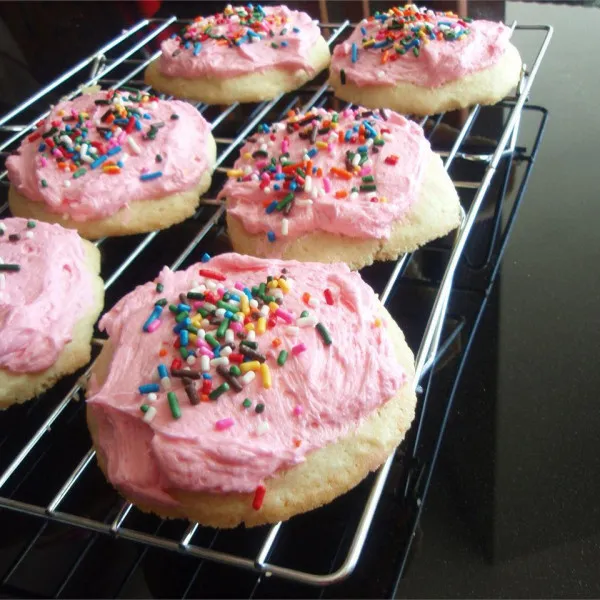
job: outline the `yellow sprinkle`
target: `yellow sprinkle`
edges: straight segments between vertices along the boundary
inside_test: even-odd
[[[380,327],[381,325],[381,320],[378,318],[376,318],[374,322],[374,326],[376,327]]]
[[[250,362],[245,362],[241,363],[239,367],[243,374],[249,371],[257,371],[262,368],[261,367],[261,363],[258,361],[248,361]]]
[[[255,327],[254,323],[247,323],[244,327],[247,331],[251,331],[255,329]]]
[[[195,334],[190,333],[189,336],[189,341],[190,343],[195,345],[197,341],[197,335]]]
[[[276,280],[272,280],[267,283],[267,287],[271,289],[278,287],[278,284]]]
[[[381,197],[380,200],[380,202],[385,203],[389,202],[388,201],[386,197]]]
[[[270,302],[269,305],[269,307],[272,312],[276,312],[279,307],[279,305],[275,302]]]
[[[271,388],[271,378],[269,366],[265,363],[260,364],[260,369],[264,388],[267,389]],[[242,362],[242,367],[244,364]]]
[[[201,315],[197,315],[199,316],[195,316],[191,319],[191,323],[194,327],[198,328],[201,328],[202,321],[203,319]]]
[[[256,332],[260,335],[261,334],[265,334],[267,321],[265,317],[260,317],[257,322]]]
[[[241,295],[240,293],[240,304],[241,312],[245,315],[249,314],[250,310],[248,296],[247,298],[246,294],[242,293]]]
[[[248,152],[246,152],[243,154],[243,158],[247,160],[251,159],[252,157],[252,153]]]
[[[244,171],[240,169],[231,169],[227,171],[227,176],[230,177],[240,177],[244,175]]]
[[[288,293],[290,289],[288,282],[284,279],[279,279],[278,286],[282,289],[284,293]]]
[[[333,129],[337,129],[339,124],[334,122],[333,122],[331,123],[330,124],[330,128]]]
[[[321,141],[317,141],[316,144],[317,147],[321,149],[327,148],[328,146],[329,145],[325,142]]]

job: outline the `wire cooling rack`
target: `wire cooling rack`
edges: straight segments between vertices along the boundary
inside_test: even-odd
[[[259,528],[259,543],[254,532],[246,553],[214,549],[214,537],[196,523],[185,524],[177,536],[160,535],[161,524],[149,531],[137,526],[136,508],[121,500],[100,518],[93,509],[77,512],[69,510],[74,496],[93,507],[93,498],[87,497],[85,479],[90,471],[95,469],[93,448],[87,451],[72,471],[65,476],[44,502],[23,499],[20,489],[46,451],[53,428],[59,428],[73,419],[72,410],[90,371],[90,366],[51,406],[42,422],[37,421],[24,443],[14,444],[7,423],[0,419],[0,508],[43,519],[45,524],[53,522],[74,526],[97,535],[104,534],[189,556],[310,585],[324,586],[340,582],[352,573],[360,558],[395,457],[391,456],[370,481],[358,513],[354,514],[343,555],[333,557],[330,572],[314,572],[309,568],[288,566],[277,561],[275,550],[285,524]],[[515,97],[505,101],[502,129],[489,152],[476,154],[466,143],[482,111],[477,105],[465,113],[451,143],[438,150],[444,160],[446,170],[450,171],[456,159],[477,162],[485,166],[478,181],[454,181],[459,191],[470,190],[474,194],[451,244],[447,260],[416,358],[416,387],[435,363],[455,273],[487,192],[502,158],[514,152],[522,111],[552,35],[550,26],[526,26],[514,24],[513,29],[528,35],[539,34],[540,44],[529,69],[524,68]],[[144,20],[119,35],[0,119],[0,161],[4,159],[47,112],[39,113],[61,97],[74,98],[82,87],[96,84],[115,88],[125,85],[146,90],[142,77],[144,69],[161,54],[159,50],[150,50],[161,33],[173,25],[185,23],[174,18]],[[174,239],[168,231],[151,233],[126,240],[102,239],[97,242],[111,267],[109,272],[103,273],[108,306],[119,297],[111,298],[110,292],[122,285],[119,295],[152,276],[170,253],[161,249],[178,244],[179,249],[170,264],[173,269],[179,268],[201,248],[208,238],[222,230],[224,206],[215,200],[208,199],[190,221],[196,225],[191,239]],[[243,140],[262,122],[281,119],[291,107],[308,108],[336,103],[326,84],[310,84],[301,90],[257,105],[232,105],[224,109],[198,103],[197,108],[210,122],[218,147],[217,170],[211,191],[216,191]],[[410,259],[407,254],[394,264],[379,297],[384,305],[388,302]],[[351,23],[322,23],[330,47],[351,31]],[[420,120],[430,139],[444,121],[444,114]],[[42,409],[36,400],[23,409],[29,418]],[[41,534],[42,527],[21,553],[22,558]],[[422,426],[423,418],[416,420],[416,449]],[[4,581],[16,570],[22,559],[18,558]],[[0,175],[0,184],[8,185],[5,169]],[[7,215],[7,203],[0,206],[0,214]],[[148,263],[152,258],[154,263],[148,272]],[[250,536],[250,532],[241,531],[240,535]]]

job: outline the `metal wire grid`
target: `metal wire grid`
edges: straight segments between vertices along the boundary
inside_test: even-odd
[[[195,545],[193,540],[199,526],[192,522],[178,541],[128,528],[124,525],[133,507],[124,501],[113,522],[107,523],[58,510],[60,506],[94,459],[94,450],[90,449],[48,504],[44,506],[23,502],[8,496],[0,496],[0,507],[85,529],[93,532],[112,535],[136,542],[269,575],[275,575],[300,583],[323,586],[339,582],[352,573],[359,559],[394,458],[390,457],[377,473],[345,557],[336,571],[327,574],[305,572],[269,562],[269,557],[282,526],[281,522],[270,527],[258,552],[251,558]],[[492,154],[474,155],[460,150],[479,113],[479,105],[471,109],[450,150],[442,154],[447,172],[456,157],[488,163],[481,182],[455,182],[458,187],[475,188],[476,192],[468,212],[463,215],[416,359],[415,387],[434,362],[438,349],[454,275],[476,217],[502,156],[514,150],[521,112],[552,36],[552,28],[548,26],[512,26],[521,31],[543,31],[544,35],[530,72],[523,72],[518,92],[495,150]],[[91,67],[91,76],[84,85],[101,84],[114,87],[137,84],[135,77],[160,55],[159,51],[142,59],[132,58],[178,19],[173,17],[165,20],[143,20],[112,40],[94,54],[85,59],[0,119],[0,135],[15,132],[0,144],[1,154],[21,140],[48,111],[22,126],[15,121],[30,107],[70,80],[87,67]],[[0,476],[0,491],[6,484],[81,390],[81,379],[68,392]],[[234,139],[214,137],[226,147],[217,155],[218,169],[247,136],[283,99],[281,95],[273,100],[258,105]],[[171,268],[178,269],[224,214],[224,205],[219,205],[194,238],[171,264]],[[146,235],[105,281],[105,289],[109,289],[141,255],[159,232],[153,232]],[[380,297],[385,306],[410,257],[406,255],[397,261]],[[350,22],[323,24],[324,29],[333,30],[327,41],[330,45],[349,29]],[[328,89],[326,83],[315,90],[303,109],[324,103]],[[211,123],[214,132],[239,106],[235,104],[222,111]],[[131,66],[131,71],[119,81],[106,77],[120,66]],[[122,52],[111,61],[106,58],[107,53],[118,47]],[[423,419],[418,424],[413,448],[417,448]],[[441,114],[433,122],[432,134],[441,121]],[[65,96],[73,99],[79,92],[79,87]],[[6,183],[5,171],[0,174],[0,183]],[[198,104],[197,109],[203,113],[208,107]],[[5,203],[0,209],[0,215],[8,209]],[[282,113],[298,100],[297,95]],[[96,243],[100,246],[106,243],[104,239]],[[121,49],[133,40],[133,45]],[[83,377],[90,373],[90,366]]]

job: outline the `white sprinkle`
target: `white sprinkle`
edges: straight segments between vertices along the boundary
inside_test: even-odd
[[[234,331],[231,329],[227,329],[225,333],[225,338],[224,336],[225,342],[226,343],[233,343],[235,338],[234,337]]]
[[[89,146],[87,145],[89,144],[84,143],[83,145],[82,143],[79,149],[79,150],[81,157],[86,154]]]
[[[304,190],[306,193],[310,193],[312,189],[312,176],[308,175],[307,175],[305,179]]]
[[[295,326],[287,326],[285,329],[286,334],[290,335],[291,336],[297,336],[299,332],[299,328]]]
[[[211,324],[209,320],[208,319],[204,319],[201,323],[201,328],[203,329],[207,329],[209,328]]]
[[[373,144],[374,143],[373,138],[368,138],[365,144],[367,147],[371,147]]]
[[[217,309],[216,305],[213,304],[206,301],[202,307],[211,312]]]
[[[296,206],[309,206],[313,204],[313,201],[309,199],[302,200],[298,199],[295,203]]]
[[[358,192],[351,192],[350,197],[349,195],[350,200],[356,200],[358,197]]]
[[[213,281],[208,281],[206,284],[207,288],[212,291],[216,290],[217,288],[217,284]]]
[[[34,235],[32,231],[27,231],[26,234],[26,238],[31,239],[35,236]]]
[[[265,194],[270,194],[271,192],[271,188],[268,186],[266,186],[263,190]]]
[[[223,347],[220,352],[221,357],[227,357],[232,353],[232,349],[228,346]]]
[[[257,174],[255,173],[253,173],[250,178],[250,180],[255,182],[259,180],[259,178]]]
[[[294,286],[295,282],[293,278],[288,277],[286,281],[287,281],[287,284],[290,289]]]
[[[267,432],[269,431],[269,426],[268,422],[264,421],[263,421],[258,424],[256,431],[257,435],[261,436]]]
[[[153,402],[155,402],[157,399],[157,394],[152,392],[153,393],[149,393],[147,396],[148,401]]]
[[[254,380],[255,376],[256,376],[254,371],[248,371],[247,373],[243,375],[240,379],[241,382],[244,386],[248,384]]]
[[[287,218],[283,218],[281,224],[281,235],[283,236],[287,236],[289,231],[289,222]]]
[[[215,312],[215,316],[222,319],[223,318],[224,318],[226,310],[222,308],[218,308]]]
[[[263,151],[267,151],[267,147],[268,148],[266,143],[262,143],[261,145],[260,143],[260,150]]]
[[[169,378],[167,377],[165,377],[160,380],[161,386],[162,384],[163,389],[168,390],[172,389],[171,388],[171,382]]]
[[[189,355],[186,360],[186,363],[189,365],[194,365],[196,362],[196,357],[192,355]]]
[[[150,423],[155,417],[157,413],[156,407],[150,406],[146,412],[143,417],[143,421],[147,423]]]
[[[312,308],[317,308],[315,307],[319,306],[320,302],[318,299],[313,296],[311,296],[308,301],[308,305]]]
[[[252,308],[257,308],[258,306],[258,302],[256,299],[252,298],[249,302],[249,306]]]
[[[3,232],[7,231],[6,230],[6,226],[2,223],[0,223],[0,230]]]
[[[315,199],[318,197],[320,188],[316,187],[313,187],[311,191],[311,196],[314,200]],[[300,201],[296,201],[296,204],[300,203],[298,202]]]
[[[197,335],[198,338],[205,339],[206,331],[203,329],[199,329]]]
[[[352,165],[354,166],[358,166],[359,162],[360,162],[361,156],[359,153],[356,153],[353,158],[352,161]]]
[[[204,372],[209,372],[210,370],[210,360],[209,356],[205,355],[201,355],[201,371]]]
[[[229,358],[225,356],[220,357],[212,359],[210,362],[211,366],[215,367],[220,365],[227,366],[229,365]]]
[[[202,285],[199,285],[192,288],[191,292],[196,293],[203,293],[206,291],[206,287],[203,283]]]
[[[60,140],[65,144],[71,148],[73,147],[73,143],[70,137],[66,135],[64,135],[60,137]]]
[[[317,322],[318,322],[317,317],[313,315],[310,315],[306,317],[301,317],[296,320],[296,325],[301,328],[312,327],[316,326]]]
[[[94,162],[94,158],[86,154],[87,155],[83,155],[79,158],[88,164]]]
[[[376,70],[376,76],[378,79],[382,79],[385,75],[383,71],[382,70],[378,70],[377,72]]]
[[[256,333],[254,330],[250,330],[247,334],[246,339],[247,341],[254,342],[256,339]]]
[[[243,170],[245,175],[250,175],[252,172],[252,166],[248,165],[246,165]]]
[[[141,149],[137,143],[132,136],[128,136],[127,138],[127,142],[129,146],[129,147],[134,154],[139,155],[141,154]]]
[[[382,135],[383,139],[388,142],[389,142],[393,141],[393,137],[390,133],[386,132],[385,131]]]
[[[284,295],[282,290],[280,289],[282,288],[275,288],[271,290],[271,295],[275,297],[276,298],[283,298]]]
[[[69,180],[65,180],[64,183],[64,187],[68,187],[67,188],[71,186],[71,182]]]

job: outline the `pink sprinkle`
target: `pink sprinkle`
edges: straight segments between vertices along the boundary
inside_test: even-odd
[[[229,327],[231,329],[236,333],[238,333],[243,330],[243,324],[237,321],[233,321],[235,322],[230,322]]]
[[[324,177],[323,180],[323,186],[326,193],[330,193],[332,189],[331,182],[331,181],[328,177]]]
[[[303,413],[303,409],[302,406],[298,405],[296,405],[293,410],[293,415],[295,416],[299,416]]]
[[[233,426],[235,421],[231,418],[226,418],[224,419],[218,420],[215,424],[215,426],[216,430],[221,431],[225,430]]]
[[[221,285],[220,284],[217,288],[217,293],[222,297],[224,295],[225,291],[224,287]]]
[[[148,167],[144,167],[141,169],[141,173],[144,174],[148,172],[149,172],[149,171]]]
[[[162,322],[160,319],[156,319],[150,323],[147,328],[147,332],[151,333],[157,330],[160,326]]]
[[[370,166],[364,166],[359,172],[359,176],[365,176],[370,174],[372,170]]]
[[[212,359],[213,357],[214,359],[214,353],[210,350],[207,349],[203,347],[202,346],[199,350],[200,355],[203,356],[207,356]]]
[[[199,300],[195,300],[197,301],[192,302],[192,308],[196,310],[201,307],[204,303],[204,301]]]
[[[307,346],[303,343],[299,343],[292,348],[292,353],[294,356],[299,354],[307,350]]]
[[[212,349],[204,339],[200,337],[197,337],[196,344],[197,348],[202,348],[212,352]]]
[[[333,145],[332,143],[328,143],[327,149],[330,154],[333,150]]]
[[[261,180],[264,182],[268,183],[270,182],[270,178],[268,173],[267,172],[263,172],[261,175]],[[243,289],[242,287],[241,289]]]
[[[55,156],[60,157],[64,157],[64,155],[60,149],[56,148],[55,147],[52,151],[52,154]]]
[[[264,160],[257,161],[255,164],[256,169],[260,170],[267,166],[269,164],[266,160],[262,159]]]
[[[244,285],[243,283],[238,281],[234,285],[235,288],[241,291],[243,291],[245,286]]]
[[[41,167],[46,167],[47,165],[47,161],[45,157],[41,157]]]
[[[342,114],[344,118],[352,117],[353,115],[353,111],[350,109],[345,109]]]
[[[282,319],[287,323],[290,324],[294,322],[294,318],[293,315],[286,311],[280,308],[278,308],[275,313],[278,316]]]
[[[282,153],[284,153],[288,152],[289,148],[289,138],[285,137],[282,142],[281,147]]]
[[[77,119],[78,115],[77,111],[75,109],[71,109],[71,116]]]
[[[282,173],[282,166],[279,162],[276,166],[276,173],[278,174]]]

